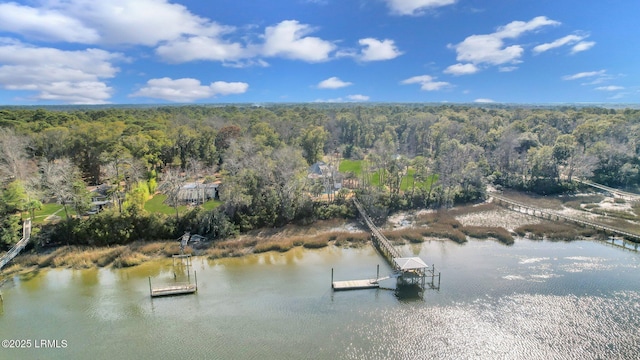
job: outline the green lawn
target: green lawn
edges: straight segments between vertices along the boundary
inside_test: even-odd
[[[353,172],[356,176],[361,174],[362,168],[362,160],[342,160],[341,162],[340,160],[339,171],[342,173]]]
[[[154,213],[160,213],[170,215],[174,215],[176,210],[172,207],[164,203],[167,198],[167,196],[163,194],[156,194],[155,196],[146,202],[145,201],[144,209],[149,212]],[[185,206],[178,206],[178,212],[181,213],[188,208]]]
[[[362,173],[362,160],[341,160],[339,167],[339,172],[344,173],[351,172],[358,176]],[[410,190],[413,186],[415,169],[409,168],[407,176],[402,179],[401,190],[404,191]],[[434,174],[429,176],[426,180],[416,183],[416,188],[427,188],[438,180],[438,174]],[[371,174],[371,185],[376,186],[380,186],[380,177],[379,170]]]
[[[223,204],[223,201],[213,199],[208,201],[203,204],[203,208],[206,210],[210,210],[214,209],[219,206]]]
[[[33,223],[38,224],[43,223],[47,217],[54,214],[62,219],[66,219],[66,215],[63,208],[62,204],[52,203],[45,203],[40,210],[34,210],[34,216]],[[67,209],[70,215],[75,215],[75,210],[68,206]],[[23,217],[28,217],[30,213],[25,212]]]
[[[144,206],[144,209],[149,212],[156,213],[160,213],[170,215],[175,215],[175,209],[163,202],[167,199],[167,196],[163,194],[157,194],[151,199],[146,202]],[[202,205],[204,209],[209,210],[213,209],[221,205],[223,203],[218,200],[209,200]],[[178,207],[179,213],[183,213],[187,208],[187,206],[183,205]]]

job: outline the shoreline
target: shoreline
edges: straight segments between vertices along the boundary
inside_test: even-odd
[[[443,239],[464,243],[468,238],[496,240],[506,245],[512,245],[515,237],[526,237],[536,240],[569,240],[597,236],[594,231],[586,231],[572,225],[547,221],[532,216],[511,211],[488,202],[457,207],[447,210],[416,210],[391,214],[381,229],[391,242],[397,245],[409,243],[420,243],[428,240]],[[285,252],[300,246],[310,249],[332,246],[347,247],[361,247],[369,243],[369,233],[362,228],[356,220],[334,219],[316,222],[307,226],[291,225],[275,229],[260,229],[229,239],[214,242],[196,243],[186,248],[185,253],[215,259],[237,257],[270,251]],[[83,269],[109,267],[120,268],[136,266],[146,262],[171,257],[180,252],[180,243],[174,240],[159,240],[147,242],[135,242],[131,244],[99,248],[91,247],[63,246],[38,252],[32,251],[19,255],[0,272],[0,286],[8,277],[46,268],[60,268]],[[520,197],[524,196],[534,201],[542,202],[549,208],[565,207],[563,211],[570,211],[569,207],[564,206],[560,197],[536,199],[517,192]]]

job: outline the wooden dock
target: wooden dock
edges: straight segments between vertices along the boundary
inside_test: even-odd
[[[365,279],[363,280],[356,280],[340,281],[336,281],[332,283],[332,287],[334,291],[358,290],[361,289],[370,289],[379,288],[379,284],[377,279]]]
[[[153,288],[150,290],[151,297],[155,297],[170,296],[190,294],[197,292],[197,286],[194,284],[179,284],[177,285],[172,285],[161,287]]]
[[[150,297],[176,296],[179,295],[193,294],[197,292],[198,287],[197,282],[197,274],[194,270],[195,283],[193,285],[190,281],[190,276],[189,278],[189,282],[184,283],[180,283],[168,284],[156,287],[153,287],[151,281],[151,277],[149,277],[149,285]]]

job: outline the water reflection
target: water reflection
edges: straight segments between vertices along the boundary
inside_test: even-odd
[[[327,359],[504,358],[515,359],[578,358],[634,358],[639,347],[640,299],[639,255],[588,242],[560,243],[536,242],[519,239],[511,248],[492,241],[474,241],[461,245],[448,241],[433,241],[422,245],[410,244],[403,248],[404,253],[419,255],[442,272],[441,291],[426,291],[422,297],[397,296],[393,291],[373,290],[333,293],[330,289],[331,268],[336,270],[336,279],[361,279],[374,277],[379,264],[381,277],[392,270],[371,248],[306,250],[299,247],[287,253],[274,252],[238,258],[214,260],[193,257],[190,271],[197,271],[199,289],[196,295],[150,300],[148,279],[173,282],[173,273],[183,276],[186,268],[175,266],[171,258],[127,269],[51,270],[15,278],[15,286],[4,288],[4,313],[0,315],[0,338],[67,338],[70,347],[46,354],[46,358],[158,358]],[[8,350],[6,358],[38,358],[44,355],[32,349],[20,352]]]

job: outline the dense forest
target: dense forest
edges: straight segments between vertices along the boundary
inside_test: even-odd
[[[2,188],[0,207],[0,246],[5,248],[19,240],[20,219],[51,202],[63,205],[66,220],[42,226],[38,234],[39,244],[56,243],[95,245],[121,244],[136,240],[171,239],[188,230],[212,238],[223,238],[255,228],[281,226],[291,222],[310,223],[317,219],[354,215],[347,199],[354,192],[377,218],[383,218],[390,211],[413,208],[437,208],[484,200],[487,185],[546,194],[574,191],[576,178],[583,178],[611,186],[637,190],[640,182],[640,110],[575,107],[552,108],[443,105],[344,105],[311,104],[262,106],[196,106],[45,109],[29,108],[0,108],[0,184]],[[212,209],[193,207],[179,215],[176,193],[189,178],[209,182],[220,181],[219,194],[222,205]],[[102,185],[115,206],[94,216],[82,216],[91,208],[91,186]],[[309,167],[320,160],[333,167],[332,183],[339,177],[345,188],[340,189],[308,176]],[[143,204],[156,192],[166,194],[168,203],[176,208],[175,216],[147,212]],[[354,165],[345,171],[339,163]]]

